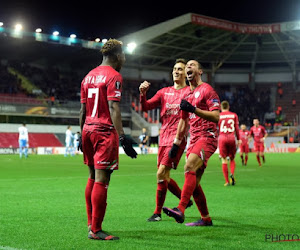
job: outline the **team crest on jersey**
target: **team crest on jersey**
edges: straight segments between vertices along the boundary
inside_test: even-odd
[[[200,92],[198,90],[195,94],[195,98],[198,98],[200,96]]]
[[[115,83],[116,89],[120,89],[121,87],[121,82],[118,81]]]

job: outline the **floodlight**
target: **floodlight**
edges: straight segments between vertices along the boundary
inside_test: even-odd
[[[5,24],[3,22],[0,22],[0,27],[1,27]]]
[[[77,37],[76,34],[72,34],[71,33],[70,38],[75,39]]]
[[[23,28],[22,24],[19,23],[15,25],[15,31],[19,32],[19,30],[20,32]]]
[[[52,36],[58,36],[59,34],[59,32],[58,31],[54,31],[52,34],[54,35]]]
[[[42,29],[40,28],[38,28],[34,31],[37,33],[41,33],[42,31]]]
[[[137,45],[135,42],[131,42],[127,44],[127,49],[129,53],[132,53],[135,49]]]
[[[102,42],[103,44],[107,42],[109,40],[107,39],[102,39]]]
[[[99,43],[101,40],[100,38],[97,38],[96,37],[95,42]]]

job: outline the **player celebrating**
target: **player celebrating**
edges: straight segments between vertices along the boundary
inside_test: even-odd
[[[28,130],[25,123],[24,123],[18,128],[19,134],[19,152],[20,158],[22,158],[23,153],[26,159],[28,156],[28,147],[29,143],[28,134]]]
[[[239,147],[240,151],[240,156],[242,161],[242,165],[245,166],[247,165],[249,149],[249,138],[250,132],[246,129],[246,125],[244,124],[243,124],[240,126],[241,130],[240,128],[239,132],[241,143]],[[245,159],[244,157],[243,153],[244,155],[245,153]]]
[[[89,168],[89,176],[85,192],[89,231],[88,236],[89,239],[103,240],[118,240],[119,238],[108,233],[102,230],[102,224],[105,214],[107,203],[107,192],[112,172],[118,169],[119,138],[124,149],[125,153],[132,158],[136,158],[137,154],[132,147],[132,141],[125,137],[122,125],[119,103],[121,98],[122,84],[122,77],[119,72],[125,60],[125,56],[122,47],[122,42],[115,39],[110,39],[105,43],[101,49],[103,60],[101,65],[90,71],[81,83],[81,100],[80,123],[82,138],[79,139],[81,149],[84,156],[84,162]]]
[[[191,92],[189,96],[181,101],[180,108],[182,110],[176,136],[172,148],[169,153],[170,158],[176,157],[178,152],[179,146],[184,138],[188,124],[190,124],[190,144],[187,150],[187,160],[184,167],[185,175],[185,179],[180,202],[178,206],[172,209],[165,207],[162,209],[168,216],[173,217],[179,223],[183,223],[185,218],[184,213],[192,194],[202,218],[195,222],[186,224],[186,226],[212,226],[212,221],[209,215],[205,196],[200,183],[201,178],[207,165],[207,161],[217,148],[217,124],[219,120],[220,106],[219,98],[216,92],[209,84],[202,82],[201,76],[203,72],[200,63],[195,60],[190,60],[187,64],[185,70],[190,86]]]
[[[264,163],[265,163],[264,148],[264,141],[268,134],[263,126],[259,124],[259,120],[257,118],[253,119],[253,125],[250,130],[250,137],[253,137],[254,139],[254,150],[256,153],[256,157],[260,168],[262,166],[261,164],[260,157],[262,158],[263,162]]]
[[[229,111],[230,107],[228,101],[223,101],[221,104],[221,108],[222,112],[220,113],[220,117],[218,125],[219,129],[219,148],[220,154],[222,161],[222,166],[223,174],[225,178],[225,182],[224,187],[229,185],[228,173],[227,158],[228,156],[230,160],[230,170],[231,174],[230,176],[232,185],[235,185],[234,173],[235,169],[235,160],[234,160],[236,152],[236,138],[240,145],[239,136],[239,122],[237,114],[233,112]]]
[[[185,81],[185,70],[184,72],[186,61],[183,59],[177,59],[173,68],[172,74],[174,83],[173,86],[163,88],[156,93],[150,100],[146,100],[146,93],[150,86],[150,83],[144,81],[139,88],[141,96],[140,100],[144,111],[150,110],[161,106],[161,113],[160,113],[162,124],[160,132],[160,136],[157,167],[158,167],[157,174],[156,208],[155,208],[154,213],[147,221],[161,221],[161,211],[166,197],[166,193],[168,189],[176,196],[180,199],[181,197],[181,190],[175,180],[170,177],[170,169],[176,169],[186,145],[186,137],[187,133],[185,133],[184,137],[179,147],[178,153],[176,157],[172,159],[168,158],[168,153],[172,146],[176,134],[178,123],[180,119],[180,112],[179,107],[181,99],[185,97],[190,91],[190,90]],[[190,201],[189,206],[192,206],[192,201]]]

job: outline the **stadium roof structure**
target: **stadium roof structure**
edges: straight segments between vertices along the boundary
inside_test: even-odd
[[[238,23],[200,15],[191,13],[186,14],[119,38],[126,44],[133,41],[138,45],[132,55],[127,56],[127,66],[137,66],[141,68],[166,69],[170,70],[176,58],[196,59],[200,61],[209,72],[215,72],[221,68],[241,69],[250,72],[262,67],[272,67],[276,66],[285,67],[290,71],[295,71],[300,60],[300,21],[265,24],[250,24]]]

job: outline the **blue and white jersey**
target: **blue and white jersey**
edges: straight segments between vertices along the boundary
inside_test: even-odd
[[[73,137],[74,137],[71,131],[72,130],[67,129],[65,135],[65,142],[67,147],[70,147],[71,146]]]
[[[19,140],[24,140],[28,141],[28,131],[26,127],[22,126],[18,128],[19,134]]]

